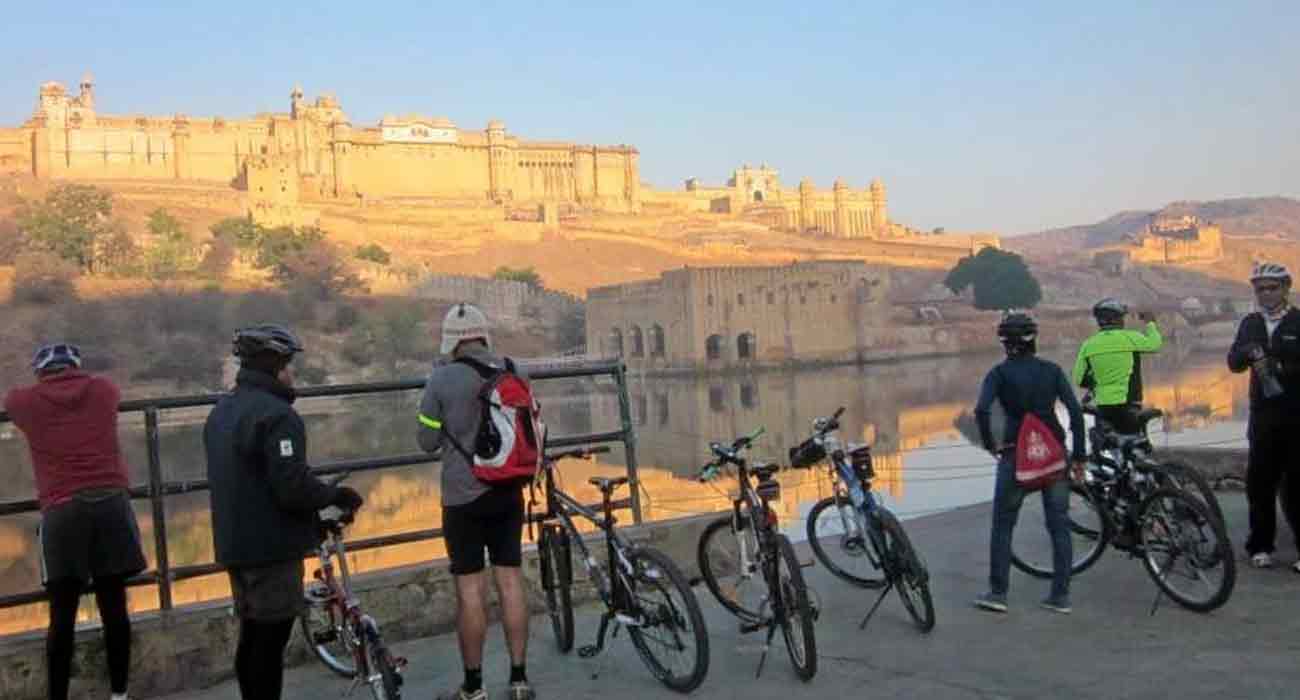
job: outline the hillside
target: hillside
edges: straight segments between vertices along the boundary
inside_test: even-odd
[[[1175,202],[1157,210],[1120,212],[1102,221],[1092,224],[1053,229],[1003,240],[1006,247],[1032,257],[1047,257],[1075,253],[1121,242],[1127,237],[1139,234],[1148,223],[1152,215],[1191,215],[1220,226],[1226,236],[1232,238],[1260,237],[1289,242],[1300,242],[1300,201],[1284,197],[1258,197],[1196,202],[1189,201]]]

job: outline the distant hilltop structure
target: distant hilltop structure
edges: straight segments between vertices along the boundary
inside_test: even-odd
[[[496,201],[559,201],[605,210],[634,211],[638,208],[640,178],[637,149],[627,145],[601,146],[562,142],[524,140],[507,131],[504,122],[492,120],[481,130],[462,130],[447,118],[416,115],[386,116],[377,126],[354,128],[336,97],[325,94],[308,103],[300,86],[291,89],[287,112],[262,113],[248,118],[106,115],[98,111],[93,76],[84,76],[74,97],[57,81],[40,85],[35,114],[19,128],[0,129],[0,171],[30,172],[38,178],[208,181],[246,187],[250,179],[298,181],[303,198],[335,199],[413,197],[486,199]],[[250,178],[250,170],[267,172]]]
[[[1191,215],[1172,215],[1152,214],[1146,228],[1130,243],[1119,246],[1111,246],[1094,254],[1094,265],[1111,274],[1121,274],[1133,263],[1160,264],[1210,263],[1222,260],[1224,256],[1223,234],[1219,227]]]

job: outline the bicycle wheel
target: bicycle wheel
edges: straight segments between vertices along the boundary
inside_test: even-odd
[[[807,520],[807,539],[815,556],[831,573],[848,582],[864,588],[881,588],[886,582],[876,562],[872,560],[859,513],[849,502],[829,497],[816,503],[810,511]]]
[[[400,700],[400,689],[402,680],[386,647],[383,643],[376,628],[372,625],[367,627],[365,653],[369,669],[368,683],[374,700]]]
[[[326,598],[322,595],[309,596],[299,618],[301,631],[308,648],[329,670],[345,678],[353,678],[356,674],[356,660],[355,651],[359,644],[347,619],[342,604],[335,598]],[[308,586],[322,586],[325,584],[313,583]]]
[[[657,550],[648,547],[633,549],[628,557],[635,573],[629,584],[629,594],[641,616],[642,624],[628,627],[629,635],[640,656],[655,677],[669,688],[682,693],[689,693],[700,685],[707,674],[710,656],[707,630],[699,604],[685,576],[667,556]]]
[[[702,533],[698,545],[698,561],[702,576],[711,593],[731,613],[750,622],[760,620],[762,604],[768,594],[767,585],[760,572],[760,555],[758,541],[749,521],[744,520],[745,530],[734,531],[732,516],[728,515],[718,519],[709,524]]]
[[[1180,490],[1161,488],[1146,499],[1139,510],[1139,530],[1143,551],[1143,564],[1149,575],[1162,590],[1181,605],[1193,611],[1206,612],[1216,609],[1227,601],[1235,584],[1235,559],[1223,523],[1212,516],[1208,508],[1198,499]]]
[[[568,653],[574,645],[574,616],[571,595],[571,569],[572,565],[567,534],[560,526],[547,525],[542,528],[538,550],[542,581],[547,607],[558,649],[562,653]]]
[[[1099,559],[1112,535],[1092,493],[1082,485],[1072,482],[1067,516],[1072,543],[1073,562],[1071,573],[1077,575],[1091,566]],[[1013,536],[1011,561],[1019,570],[1038,578],[1049,579],[1053,576],[1052,549],[1050,535],[1046,527],[1046,518],[1042,508],[1027,503],[1022,506]]]
[[[920,631],[929,633],[935,625],[935,616],[932,598],[928,583],[929,578],[928,571],[919,554],[912,545],[899,520],[888,509],[880,508],[876,511],[879,517],[884,550],[881,557],[899,595],[905,607]]]
[[[817,657],[814,624],[816,615],[809,598],[801,567],[792,544],[786,535],[773,533],[777,556],[774,562],[776,579],[779,583],[779,604],[774,604],[773,610],[780,613],[780,622],[788,653],[797,675],[803,681],[810,681],[817,672]]]
[[[1161,462],[1157,468],[1157,473],[1167,476],[1173,487],[1186,492],[1201,499],[1211,514],[1221,522],[1225,522],[1221,506],[1213,490],[1205,476],[1197,469],[1184,462],[1178,461]]]

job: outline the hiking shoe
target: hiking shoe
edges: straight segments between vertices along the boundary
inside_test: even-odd
[[[976,607],[988,611],[1002,613],[1006,613],[1008,609],[1005,597],[990,593],[988,593],[976,599],[973,603]]]
[[[528,681],[520,681],[518,682],[512,682],[509,686],[507,697],[508,700],[534,700],[536,695]]]
[[[1072,610],[1070,603],[1068,599],[1056,599],[1048,598],[1040,603],[1041,607],[1048,610],[1061,614],[1070,614]]]
[[[459,686],[451,690],[446,691],[437,695],[435,700],[487,700],[488,695],[485,689],[481,687],[472,693],[468,693]]]
[[[1262,569],[1267,568],[1272,568],[1274,564],[1271,554],[1267,552],[1258,552],[1251,556],[1250,562],[1253,567]]]

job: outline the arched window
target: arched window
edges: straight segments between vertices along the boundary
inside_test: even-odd
[[[723,353],[723,336],[716,334],[709,336],[706,341],[706,358],[709,360],[718,360],[722,359]]]
[[[666,352],[664,333],[663,327],[656,323],[650,329],[650,352],[651,356],[660,357],[664,356]]]
[[[634,415],[637,425],[644,426],[648,420],[648,401],[645,394],[636,394],[633,396],[634,406]]]
[[[658,425],[663,426],[668,425],[670,416],[669,396],[665,393],[656,395],[656,403],[658,418]]]
[[[756,354],[756,343],[754,334],[751,332],[743,332],[737,338],[737,357],[741,360],[753,360]]]
[[[629,339],[631,347],[630,357],[644,357],[644,344],[642,331],[639,326],[633,325],[629,331]]]
[[[753,201],[756,203],[760,203],[764,201],[763,191],[758,190],[753,191]]]
[[[756,384],[751,382],[741,383],[740,392],[740,402],[742,406],[747,409],[752,409],[756,407],[758,402],[758,393]]]
[[[723,386],[719,385],[714,385],[709,387],[709,402],[711,410],[718,412],[724,411],[726,407],[725,396],[725,392]]]
[[[617,328],[613,328],[610,333],[610,345],[612,354],[616,357],[623,357],[623,339],[622,332]]]

